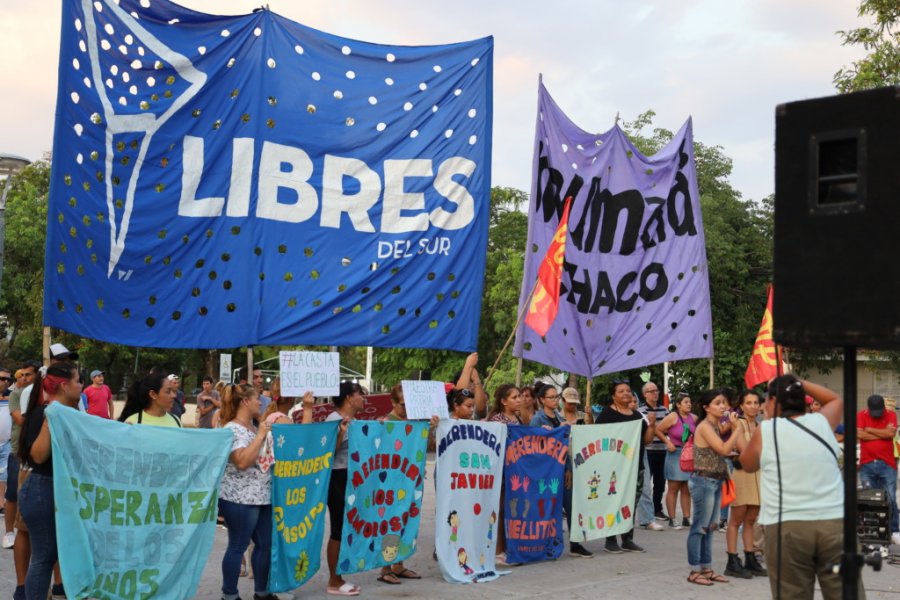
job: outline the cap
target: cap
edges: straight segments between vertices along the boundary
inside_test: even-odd
[[[570,403],[580,403],[580,396],[578,390],[572,387],[568,387],[563,390],[561,395],[565,402]]]
[[[92,379],[97,376],[104,375],[104,372],[101,370],[93,370],[90,374],[90,378]]]
[[[167,380],[172,381],[179,381],[180,379],[178,375],[174,374],[170,374],[167,376]]]
[[[61,360],[71,359],[78,360],[78,353],[70,351],[61,343],[55,343],[50,346],[50,355],[52,359]]]
[[[883,417],[885,410],[885,401],[882,395],[872,394],[874,395],[869,396],[867,402],[869,415],[873,418],[878,419]]]

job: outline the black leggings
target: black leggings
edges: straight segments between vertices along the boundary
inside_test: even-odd
[[[348,471],[345,467],[344,469],[333,469],[330,478],[327,502],[330,520],[330,539],[336,541],[340,542],[341,538],[346,500],[345,495],[348,475]]]

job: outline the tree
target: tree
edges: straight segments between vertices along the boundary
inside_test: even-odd
[[[869,26],[838,32],[843,45],[860,46],[868,52],[865,57],[836,72],[833,81],[840,93],[844,93],[869,89],[889,85],[900,85],[900,4],[895,0],[861,0],[858,10],[859,17],[871,16],[875,21]]]

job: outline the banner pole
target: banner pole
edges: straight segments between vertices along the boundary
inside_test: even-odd
[[[484,382],[484,387],[486,388],[492,377],[499,363],[509,346],[523,320],[529,306],[534,295],[540,279],[537,277],[526,301],[523,305],[523,309],[519,313],[516,323],[511,333],[492,366]]]
[[[592,410],[591,400],[591,396],[592,378],[589,376],[587,379],[586,387],[585,402],[585,414],[593,415]]]
[[[247,374],[247,378],[248,383],[252,385],[253,380],[254,360],[253,346],[247,346],[247,367],[248,369]]]
[[[522,376],[523,364],[523,360],[520,356],[517,360],[516,377],[515,384],[517,388],[521,388]]]

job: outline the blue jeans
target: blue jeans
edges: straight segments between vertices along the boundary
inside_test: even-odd
[[[864,464],[859,467],[859,476],[862,483],[872,488],[883,488],[886,490],[888,502],[890,506],[891,514],[891,533],[900,531],[900,527],[898,527],[897,486],[897,471],[889,465],[880,460],[876,460],[871,462]]]
[[[640,491],[640,497],[637,510],[637,524],[641,526],[645,526],[654,520],[655,516],[654,509],[653,500],[651,492],[652,484],[652,477],[645,474],[650,474],[650,469],[647,454],[645,451],[643,462],[645,476],[643,485]]]
[[[25,582],[26,600],[45,600],[49,593],[53,568],[58,559],[55,523],[53,477],[32,472],[25,481],[19,492],[19,500],[18,509],[28,528],[31,545],[31,559]]]
[[[270,558],[272,515],[271,505],[246,505],[219,499],[219,508],[224,519],[228,534],[228,544],[222,562],[222,596],[236,598],[238,594],[237,586],[241,569],[241,560],[252,539],[255,548],[251,555],[251,564],[253,569],[255,593],[262,595],[268,594],[268,579],[270,567]]]
[[[692,569],[696,571],[710,569],[712,564],[712,543],[713,535],[717,528],[717,521],[720,507],[722,480],[700,476],[694,474],[688,483],[692,501],[692,518],[687,543],[688,562]]]

